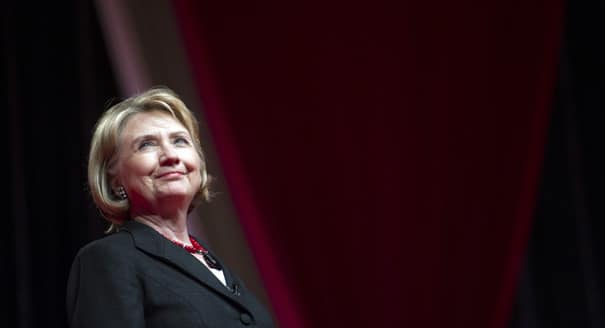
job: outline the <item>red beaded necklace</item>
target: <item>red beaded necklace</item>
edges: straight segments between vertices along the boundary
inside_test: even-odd
[[[191,237],[189,238],[190,240],[191,246],[187,245],[175,240],[171,240],[174,244],[186,250],[190,253],[195,254],[193,253],[202,254],[207,251],[204,247],[199,244],[196,240]]]
[[[203,256],[204,260],[209,267],[218,270],[222,270],[222,266],[218,262],[210,253],[193,238],[189,236],[191,246],[187,245],[175,240],[171,240],[172,243],[184,249],[192,254],[200,254]]]

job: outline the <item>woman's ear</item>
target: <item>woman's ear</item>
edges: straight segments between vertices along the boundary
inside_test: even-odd
[[[113,192],[116,193],[117,189],[122,187],[122,183],[117,173],[115,166],[112,167],[107,170],[107,174],[109,178],[110,186]]]
[[[118,187],[119,188],[122,187],[122,184],[119,178],[115,175],[111,175],[110,180],[110,185],[112,190],[116,191]]]
[[[112,157],[112,160],[110,160],[108,165],[106,169],[106,176],[107,176],[110,183],[111,188],[114,189],[122,183],[119,180],[119,176],[115,158],[115,154],[113,159]]]
[[[119,198],[123,200],[128,198],[127,194],[124,187],[123,186],[120,179],[116,176],[112,176],[110,179],[110,183],[112,192],[115,195]]]

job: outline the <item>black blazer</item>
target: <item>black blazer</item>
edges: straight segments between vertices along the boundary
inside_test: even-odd
[[[222,265],[228,288],[224,285],[201,263],[185,250],[175,245],[148,226],[135,221],[128,221],[118,232],[95,241],[83,247],[78,253],[73,263],[68,281],[66,302],[69,325],[74,328],[79,327],[239,327],[244,326],[273,327],[271,316],[261,303],[257,300],[236,276]]]

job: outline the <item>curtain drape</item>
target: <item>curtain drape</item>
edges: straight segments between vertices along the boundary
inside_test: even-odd
[[[103,235],[105,224],[92,203],[86,185],[87,154],[93,125],[109,99],[116,96],[117,92],[92,3],[87,1],[39,2],[5,1],[0,11],[1,33],[0,94],[4,151],[4,212],[0,238],[0,325],[4,327],[66,327],[65,302],[65,290],[69,268],[77,250],[87,242]]]
[[[280,324],[284,327],[325,327],[348,326],[389,327],[505,327],[507,323],[533,211],[558,57],[562,10],[561,1],[483,1],[391,2],[308,1],[300,3],[174,0],[174,5],[207,119],[235,203]]]
[[[605,100],[605,46],[602,35],[605,18],[602,2],[590,0],[568,1],[566,8],[562,47],[552,114],[536,212],[524,267],[522,273],[511,326],[516,328],[601,327],[605,326],[605,260],[605,244],[602,237],[605,233],[603,221],[605,184],[603,147],[605,118],[603,107]]]

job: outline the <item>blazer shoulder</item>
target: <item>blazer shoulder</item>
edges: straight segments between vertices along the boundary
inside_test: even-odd
[[[97,258],[101,256],[104,258],[123,258],[133,251],[135,250],[134,242],[130,234],[123,232],[117,232],[110,235],[105,236],[90,242],[81,248],[76,256],[78,258],[84,258],[93,257]]]

